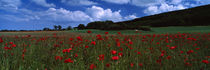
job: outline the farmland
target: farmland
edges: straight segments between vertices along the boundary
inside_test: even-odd
[[[111,31],[89,30],[65,31],[51,31],[29,32],[0,32],[0,59],[1,60],[0,67],[1,70],[45,70],[56,70],[60,69],[65,70],[210,70],[209,60],[210,62],[210,33],[209,26],[205,26],[201,27],[174,27],[156,28],[152,28],[152,32],[130,30],[124,31]]]

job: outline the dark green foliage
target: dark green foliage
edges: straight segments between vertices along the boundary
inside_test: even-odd
[[[159,27],[176,26],[203,26],[210,25],[210,19],[209,21],[210,16],[209,11],[210,13],[210,5],[204,5],[206,6],[202,6],[188,9],[184,10],[175,11],[163,13],[150,16],[143,17],[141,18],[137,18],[133,20],[120,22],[116,22],[119,24],[127,24],[129,26],[146,26]]]
[[[83,24],[79,24],[77,28],[80,30],[85,29],[85,25]]]
[[[43,31],[50,31],[52,29],[48,28],[44,28]]]

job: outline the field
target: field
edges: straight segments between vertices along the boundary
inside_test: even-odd
[[[198,26],[196,27],[172,27],[156,28],[152,28],[152,32],[138,31],[133,30],[119,31],[109,31],[91,30],[57,31],[48,31],[26,32],[0,32],[0,61],[1,59],[0,68],[2,70],[60,70],[58,69],[65,70],[210,70],[210,64],[209,66],[210,56],[210,26]]]

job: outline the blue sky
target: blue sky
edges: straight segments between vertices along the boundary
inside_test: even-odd
[[[53,25],[60,25],[64,27],[71,26],[73,27],[78,25],[79,24],[86,24],[90,22],[96,21],[111,20],[115,22],[128,20],[140,17],[156,14],[171,11],[185,9],[198,6],[210,4],[210,0],[0,0],[0,30],[6,29],[11,30],[35,30],[42,29],[45,27],[53,28]]]

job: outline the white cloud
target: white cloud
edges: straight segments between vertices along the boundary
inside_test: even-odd
[[[54,7],[56,6],[52,3],[47,3],[47,1],[45,0],[31,0],[34,2],[38,5],[45,7]]]
[[[113,11],[110,9],[104,9],[100,7],[94,6],[90,7],[92,8],[87,8],[86,13],[92,17],[94,21],[95,19],[97,21],[102,20],[106,20],[121,21],[122,19],[122,17],[120,13],[122,11],[118,10],[120,11]]]
[[[13,11],[17,10],[20,5],[21,5],[21,1],[19,0],[0,0],[0,9],[6,10]]]
[[[112,3],[121,4],[126,4],[130,2],[130,0],[102,0],[104,1]]]
[[[135,15],[129,15],[124,18],[125,20],[129,20],[137,18],[137,16]]]
[[[170,11],[179,10],[187,8],[188,7],[186,7],[181,4],[175,5],[171,5],[166,3],[162,3],[160,6],[154,5],[148,7],[144,10],[144,14],[145,13],[150,15],[157,14]]]
[[[49,8],[48,10],[43,12],[39,12],[39,14],[38,14],[42,19],[50,21],[59,22],[86,22],[91,20],[91,18],[85,13],[81,11],[70,11],[62,8],[58,9],[53,8]]]
[[[83,6],[94,5],[98,3],[92,1],[86,0],[61,0],[62,3],[65,3],[72,6],[76,6],[85,5]]]

